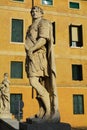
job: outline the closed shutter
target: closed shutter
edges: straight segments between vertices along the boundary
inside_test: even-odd
[[[23,42],[23,20],[16,19],[12,19],[12,34],[11,41],[14,42]]]
[[[23,78],[23,62],[19,62],[11,61],[11,78]]]

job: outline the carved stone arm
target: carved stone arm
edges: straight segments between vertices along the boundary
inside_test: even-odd
[[[31,48],[32,52],[33,52],[39,49],[46,44],[46,39],[44,38],[39,38],[35,45]]]
[[[32,56],[33,52],[39,49],[45,45],[46,43],[46,39],[44,38],[39,38],[34,46],[29,49],[28,54],[29,58],[32,59]]]

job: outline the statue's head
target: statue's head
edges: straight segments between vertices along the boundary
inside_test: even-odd
[[[30,12],[32,17],[36,19],[37,18],[42,17],[44,13],[43,9],[39,8],[41,7],[35,6],[33,8],[32,6],[31,12]]]
[[[8,73],[4,73],[4,77],[8,77]]]

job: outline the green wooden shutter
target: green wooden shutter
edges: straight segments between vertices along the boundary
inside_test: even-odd
[[[78,79],[77,66],[78,65],[72,65],[72,78],[73,80],[77,80]]]
[[[69,2],[70,9],[71,8],[79,9],[79,3],[75,2]]]
[[[22,94],[10,94],[10,111],[16,118],[18,114],[17,108],[16,110],[16,104],[17,106],[16,101],[21,101],[22,99]]]
[[[78,114],[78,99],[76,95],[74,95],[73,98],[73,112],[74,114]]]
[[[73,110],[74,114],[84,114],[84,106],[83,95],[73,95]]]
[[[78,75],[78,79],[80,80],[83,80],[82,67],[82,65],[78,65],[78,73],[77,71]]]
[[[11,61],[11,78],[23,78],[23,62],[19,62]]]
[[[10,112],[13,114],[15,114],[15,106],[14,108],[15,103],[14,105],[15,99],[15,95],[10,94]]]
[[[79,113],[82,114],[84,113],[84,107],[83,100],[83,96],[78,96],[79,108]]]
[[[83,80],[82,69],[82,65],[72,65],[72,79],[75,80]]]
[[[14,42],[23,42],[23,20],[16,19],[12,19],[12,34],[11,41]]]

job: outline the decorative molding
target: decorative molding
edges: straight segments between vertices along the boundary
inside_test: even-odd
[[[0,51],[0,55],[13,56],[25,56],[25,52],[19,52],[11,51],[7,50],[9,51]],[[9,53],[8,54],[8,52],[9,52]]]
[[[55,55],[55,58],[59,59],[57,58],[61,59],[59,58],[64,59],[74,59],[83,60],[87,60],[87,56],[85,55],[86,56],[78,55]],[[25,56],[25,54],[26,56],[25,51],[21,52],[9,51],[0,51],[0,55],[13,56]],[[8,52],[9,52],[9,53],[8,54]]]
[[[24,83],[20,84],[14,84],[16,83],[12,84],[11,83],[10,88],[20,88],[18,87],[23,88],[33,88],[28,84],[22,84]],[[22,80],[23,80],[23,79],[22,78]]]
[[[59,16],[71,17],[82,18],[87,18],[87,15],[82,15],[74,13],[76,14],[72,13],[74,14],[70,13],[66,12],[68,13],[60,12],[49,11],[45,11],[46,14],[50,14],[54,15]]]
[[[76,60],[74,59],[78,60],[76,59],[81,60],[87,60],[87,56],[85,55],[86,56],[78,55],[55,55],[55,58],[58,59],[58,58],[61,59],[73,59]]]
[[[68,84],[64,83],[65,84],[57,84],[57,87],[60,88],[69,88],[73,89],[71,88],[78,89],[76,88],[81,89],[87,89],[87,84],[79,84],[81,83],[75,84],[77,83],[72,84]],[[79,80],[78,82],[80,82]]]

